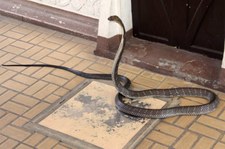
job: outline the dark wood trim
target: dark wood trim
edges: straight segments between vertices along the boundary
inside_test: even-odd
[[[32,23],[42,26],[46,27],[67,33],[84,37],[92,40],[96,40],[97,38],[98,24],[98,19],[96,19],[84,16],[74,13],[54,8],[29,1],[25,0],[0,0],[0,14],[3,15],[9,16],[14,18]]]

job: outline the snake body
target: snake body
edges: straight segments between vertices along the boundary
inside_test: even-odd
[[[118,110],[126,114],[139,117],[148,118],[163,118],[175,116],[180,115],[196,115],[205,114],[211,112],[215,110],[219,102],[217,95],[211,91],[206,89],[196,88],[182,88],[160,89],[152,89],[140,91],[135,91],[129,89],[131,82],[127,77],[118,74],[118,69],[119,65],[123,52],[125,44],[125,28],[120,18],[116,16],[109,17],[109,21],[113,21],[117,23],[121,26],[122,30],[122,36],[120,44],[114,60],[112,74],[97,74],[87,73],[69,68],[68,67],[48,64],[5,64],[1,65],[11,67],[15,66],[20,67],[48,67],[60,69],[64,70],[85,78],[91,79],[112,80],[119,93],[116,95],[115,100],[116,106]],[[182,96],[187,96],[200,97],[208,100],[208,103],[202,105],[194,106],[186,106],[176,107],[161,109],[147,109],[133,106],[125,103],[123,99],[125,97],[133,99],[133,98],[150,97],[160,98],[164,97],[167,98],[178,97]]]

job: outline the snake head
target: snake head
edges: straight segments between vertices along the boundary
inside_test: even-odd
[[[112,16],[111,16],[107,19],[110,21],[117,21],[121,19],[117,16],[115,15],[114,15]]]

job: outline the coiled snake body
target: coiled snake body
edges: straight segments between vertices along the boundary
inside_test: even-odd
[[[124,76],[118,75],[118,71],[119,63],[121,59],[123,52],[125,44],[125,28],[122,22],[118,16],[112,16],[108,19],[117,23],[121,26],[122,30],[123,28],[121,41],[117,52],[114,61],[112,74],[92,74],[74,70],[64,66],[60,66],[47,64],[12,64],[7,65],[6,63],[1,66],[5,66],[36,67],[50,67],[65,70],[85,78],[93,79],[112,80],[119,93],[116,96],[115,101],[117,109],[122,112],[129,115],[146,118],[163,118],[180,115],[196,115],[205,114],[215,110],[219,102],[217,95],[211,91],[206,89],[196,88],[182,88],[160,89],[152,89],[140,91],[135,91],[128,89],[131,83],[129,79]],[[133,99],[133,98],[148,97],[157,97],[155,98],[163,97],[168,98],[186,96],[200,97],[208,100],[208,103],[206,104],[194,106],[186,106],[176,107],[161,109],[148,109],[137,107],[130,105],[126,104],[123,100],[124,96]]]

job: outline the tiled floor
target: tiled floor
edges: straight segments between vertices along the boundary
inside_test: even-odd
[[[36,132],[31,132],[23,128],[24,125],[41,112],[47,108],[53,103],[83,81],[84,79],[64,71],[47,68],[12,68],[0,67],[0,148],[3,149],[15,148],[19,149],[38,148],[44,149],[51,148],[57,149],[72,148],[59,140],[54,139]],[[7,63],[46,63],[62,65],[88,72],[99,72],[110,73],[111,69],[112,61],[108,59],[97,57],[92,54],[97,43],[58,32],[9,18],[0,16],[0,64]],[[151,131],[137,148],[141,149],[150,148],[196,148],[203,149],[210,148],[221,149],[225,148],[225,93],[217,92],[221,100],[219,107],[215,112],[202,116],[183,116],[164,119]],[[124,64],[121,65],[121,73],[132,79],[134,87],[147,88],[163,88],[179,86],[198,86],[172,77],[165,76]],[[183,98],[181,105],[202,103],[202,101],[195,98]]]

